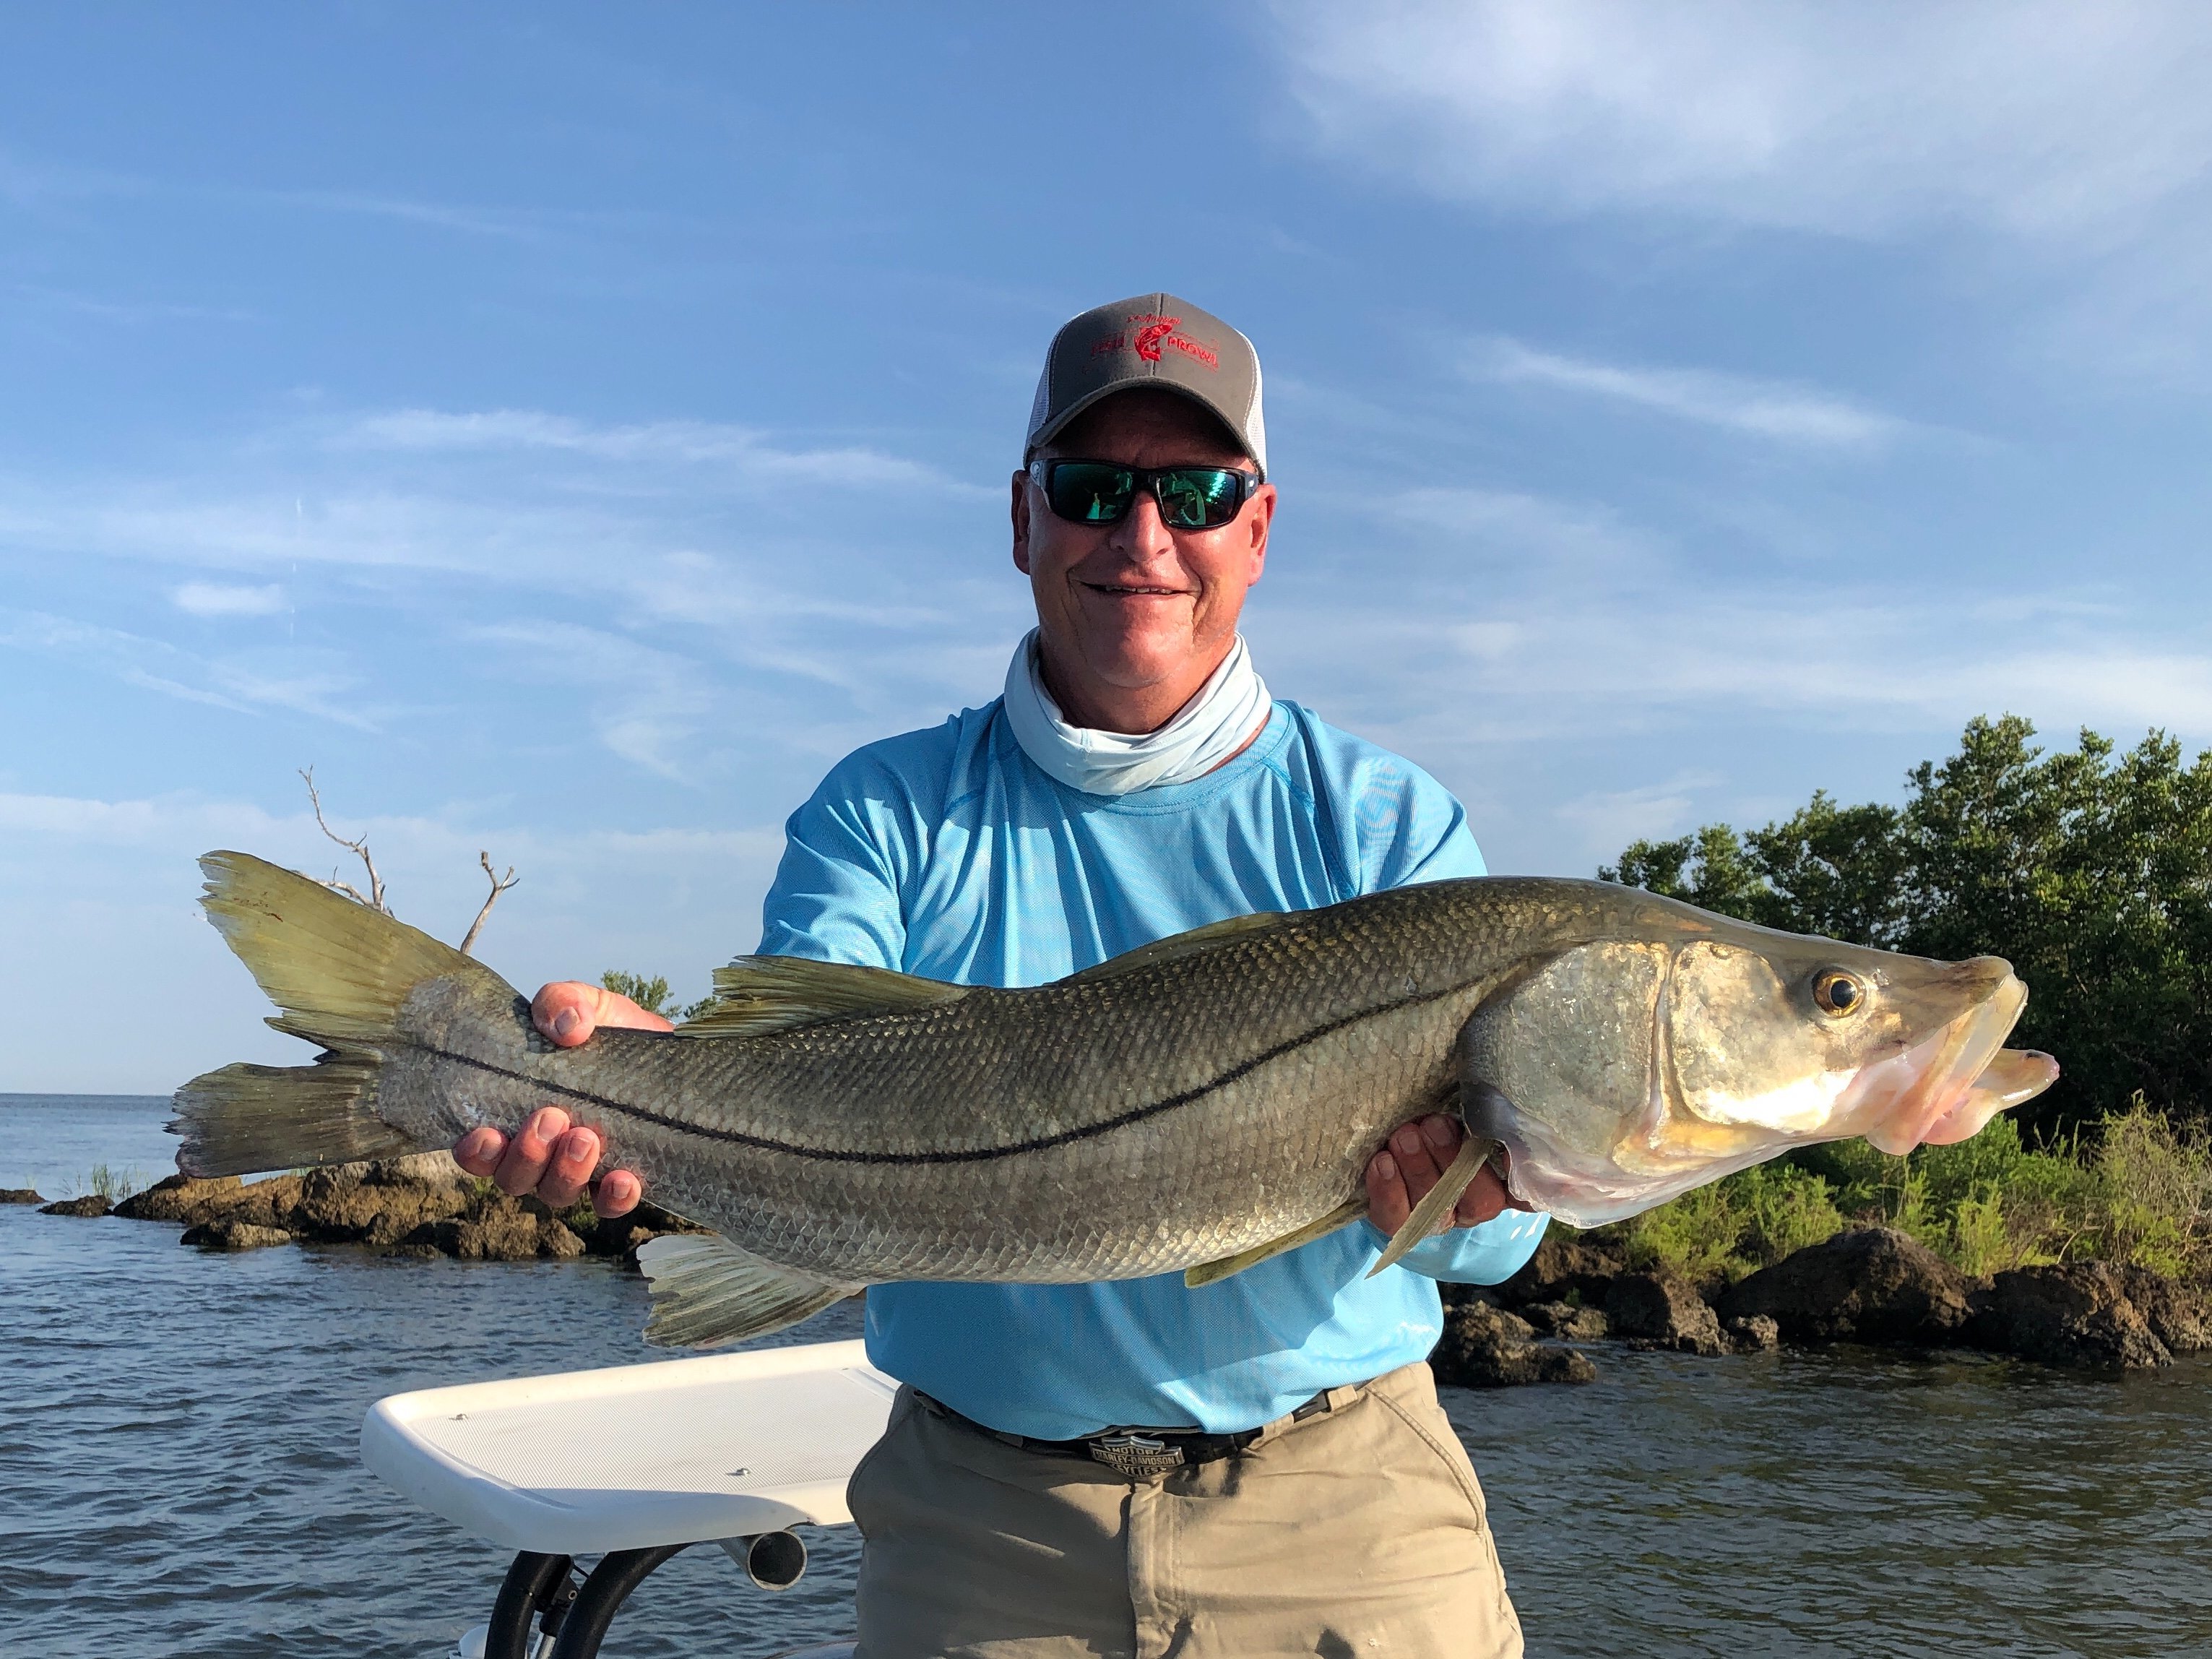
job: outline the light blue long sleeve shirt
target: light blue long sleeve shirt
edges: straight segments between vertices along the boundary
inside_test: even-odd
[[[1462,808],[1439,784],[1410,763],[1279,700],[1261,735],[1238,757],[1200,780],[1117,796],[1092,795],[1060,784],[1027,759],[995,702],[927,729],[869,744],[839,763],[787,823],[788,845],[766,903],[762,952],[884,967],[955,982],[1017,988],[1048,982],[1162,938],[1237,915],[1310,908],[1405,884],[1485,873]],[[1036,1438],[1072,1439],[1114,1425],[1243,1431],[1282,1415],[1323,1389],[1362,1381],[1426,1356],[1443,1327],[1437,1279],[1488,1284],[1507,1279],[1533,1255],[1546,1219],[1510,1211],[1492,1222],[1425,1241],[1389,1272],[1365,1278],[1384,1241],[1369,1224],[1349,1226],[1210,1286],[1190,1291],[1179,1274],[1079,1285],[899,1282],[870,1289],[866,1346],[875,1365],[983,1424]]]

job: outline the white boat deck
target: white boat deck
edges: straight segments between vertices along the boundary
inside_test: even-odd
[[[387,1397],[371,1408],[363,1425],[360,1455],[371,1471],[410,1498],[487,1540],[519,1551],[574,1555],[750,1536],[803,1522],[847,1522],[844,1488],[854,1467],[883,1432],[896,1383],[867,1365],[858,1340],[434,1389]]]

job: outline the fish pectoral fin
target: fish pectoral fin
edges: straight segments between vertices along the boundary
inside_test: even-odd
[[[1188,1267],[1184,1275],[1187,1288],[1195,1289],[1223,1280],[1272,1257],[1297,1248],[1334,1231],[1364,1212],[1367,1202],[1364,1195],[1347,1200],[1324,1215],[1286,1234],[1237,1254]]]
[[[1370,1278],[1398,1262],[1407,1252],[1437,1231],[1498,1144],[1481,1136],[1464,1135],[1455,1156],[1431,1191],[1418,1202],[1367,1275]]]
[[[831,1281],[766,1261],[717,1235],[679,1235],[657,1237],[639,1247],[636,1258],[649,1283],[651,1309],[644,1335],[648,1342],[661,1346],[709,1347],[777,1330],[805,1319],[862,1288],[858,1285]]]
[[[750,1036],[843,1016],[904,1012],[941,1005],[967,995],[969,988],[884,969],[795,957],[744,957],[714,973],[715,1006],[677,1028],[677,1035],[692,1037]]]
[[[1248,933],[1282,923],[1288,913],[1263,912],[1230,918],[1146,945],[1068,975],[1060,982],[1087,981],[1107,978],[1200,954],[1235,941]]]

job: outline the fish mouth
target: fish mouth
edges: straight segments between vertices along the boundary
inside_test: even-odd
[[[1999,1112],[2039,1095],[2057,1079],[2058,1066],[2052,1056],[2035,1051],[2004,1049],[2002,1045],[2025,1006],[2027,989],[2001,959],[1987,957],[1959,965],[1961,970],[1978,971],[1994,981],[1987,996],[1911,1048],[1862,1068],[1839,1102],[1838,1121],[1887,1154],[1901,1155],[1923,1143],[1948,1144],[1968,1139]]]

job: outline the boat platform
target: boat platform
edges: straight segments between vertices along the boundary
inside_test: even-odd
[[[716,1542],[763,1589],[784,1589],[803,1573],[806,1553],[793,1526],[849,1524],[844,1490],[854,1467],[883,1432],[897,1384],[866,1364],[862,1342],[851,1340],[434,1389],[386,1397],[369,1409],[360,1450],[365,1466],[404,1496],[483,1539],[517,1552],[486,1626],[470,1632],[455,1651],[471,1659],[592,1659],[622,1604],[657,1566],[692,1544]],[[848,1643],[799,1650],[809,1659],[850,1655]],[[578,1558],[593,1556],[597,1565],[580,1571]]]

